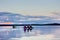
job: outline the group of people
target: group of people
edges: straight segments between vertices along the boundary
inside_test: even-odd
[[[31,25],[27,25],[29,26],[24,26],[24,32],[27,32],[25,31],[30,32],[31,32],[33,28]]]

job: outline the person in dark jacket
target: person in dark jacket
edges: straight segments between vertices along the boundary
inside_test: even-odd
[[[24,32],[26,32],[27,28],[27,26],[24,26]]]
[[[27,25],[27,31],[29,32],[30,31],[31,32],[33,28],[30,24],[28,27]]]

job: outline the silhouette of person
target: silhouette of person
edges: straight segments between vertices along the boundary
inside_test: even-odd
[[[14,25],[13,28],[16,28]]]
[[[29,32],[30,30],[30,33],[33,28],[30,24],[28,27],[27,25],[27,32]]]
[[[27,28],[27,26],[24,26],[24,32],[26,32]]]
[[[33,28],[30,24],[30,32],[31,32]]]

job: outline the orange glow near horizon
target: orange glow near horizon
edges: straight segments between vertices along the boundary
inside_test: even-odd
[[[12,24],[12,22],[2,22],[4,23],[0,23],[1,24]]]
[[[12,22],[3,22],[5,23],[0,23],[1,24],[12,24]],[[3,26],[3,28],[11,28],[11,26]]]

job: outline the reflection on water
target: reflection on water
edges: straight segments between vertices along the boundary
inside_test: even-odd
[[[51,26],[52,27],[48,26],[47,27],[43,26],[37,27],[39,26],[35,27],[37,26],[32,26],[35,28],[32,30],[32,32],[27,33],[29,32],[24,33],[23,28],[24,27],[16,27],[16,29],[10,28],[6,28],[0,27],[0,40],[7,40],[11,38],[20,38],[26,36],[35,36],[39,34],[40,35],[46,35],[50,34],[55,35],[55,38],[60,38],[60,34],[59,30],[60,32],[60,27],[58,26],[55,27]]]

